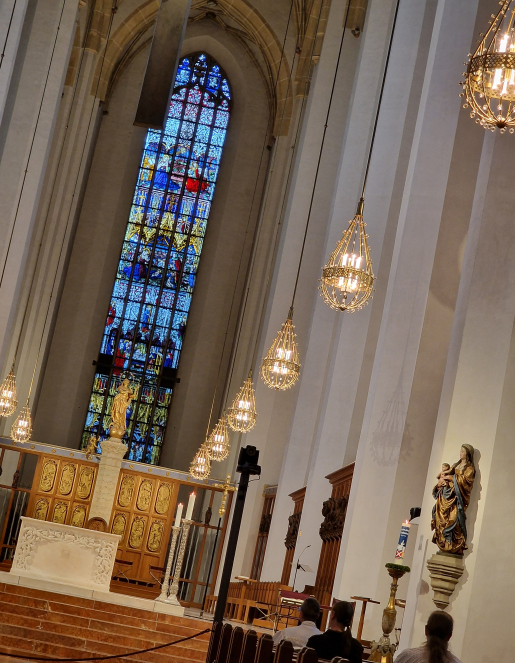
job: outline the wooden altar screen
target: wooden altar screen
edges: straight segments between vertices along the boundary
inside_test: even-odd
[[[331,605],[333,587],[341,541],[354,467],[354,462],[326,476],[332,486],[331,496],[323,505],[322,513],[324,520],[320,528],[320,535],[323,540],[315,583],[315,595],[322,605]]]
[[[288,528],[285,540],[286,551],[281,578],[281,584],[289,586],[289,582],[299,529],[301,519],[303,504],[306,492],[306,486],[294,492],[289,495],[294,502],[294,507],[293,514],[288,519]]]
[[[263,493],[264,501],[262,514],[260,522],[250,577],[255,580],[259,580],[263,563],[267,542],[275,501],[277,490],[277,485],[270,486],[266,485]]]

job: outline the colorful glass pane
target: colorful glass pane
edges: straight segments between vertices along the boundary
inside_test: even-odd
[[[123,439],[129,446],[129,460],[158,464],[167,423],[175,379],[184,337],[208,218],[230,114],[230,87],[221,68],[204,53],[182,58],[179,65],[164,131],[148,130],[140,168],[106,321],[81,443],[83,449],[92,433],[102,440],[108,438],[112,404],[123,373],[130,372],[139,384],[138,394],[127,413],[127,431]]]

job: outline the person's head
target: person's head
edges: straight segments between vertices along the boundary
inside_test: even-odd
[[[330,614],[329,627],[333,630],[340,630],[342,631],[350,627],[354,613],[354,605],[346,601],[340,601],[334,605]]]
[[[443,611],[438,610],[433,612],[429,617],[425,629],[427,640],[426,646],[429,651],[429,663],[445,663],[447,659],[448,642],[452,636],[453,630],[453,620],[451,616]]]
[[[299,618],[301,623],[307,621],[316,622],[319,616],[320,612],[320,604],[314,597],[310,597],[305,599],[300,608],[300,616]]]
[[[449,471],[451,469],[449,464],[447,463],[443,463],[442,466],[442,472],[445,473]]]

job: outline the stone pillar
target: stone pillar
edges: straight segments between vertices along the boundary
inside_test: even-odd
[[[1,123],[13,70],[15,62],[27,6],[29,0],[5,0],[0,7],[0,43],[5,44],[5,52],[0,62],[0,123]]]
[[[459,280],[462,250],[468,228],[481,154],[483,135],[462,109],[457,96],[455,72],[470,49],[478,2],[461,0],[457,2],[439,2],[434,15],[417,118],[409,150],[409,158],[391,263],[373,363],[364,401],[355,469],[333,593],[343,600],[353,595],[367,596],[382,602],[387,599],[390,579],[384,566],[394,555],[401,524],[409,515],[410,508],[420,506],[439,405]],[[377,639],[381,633],[381,607],[368,610],[363,634],[366,639]],[[400,580],[398,598],[405,598],[409,575]],[[415,541],[411,537],[405,561],[409,565]],[[392,61],[392,78],[400,73]],[[410,3],[411,10],[422,7],[417,3]],[[403,40],[409,29],[401,31]]]
[[[515,239],[511,211],[515,202],[515,194],[504,165],[515,157],[514,143],[502,141],[502,136],[487,134],[485,138],[470,231],[465,252],[461,283],[435,436],[425,487],[420,528],[409,586],[400,648],[419,645],[424,639],[423,628],[430,613],[436,609],[432,586],[433,558],[437,548],[432,542],[430,523],[434,501],[431,493],[441,462],[457,462],[462,442],[475,447],[476,476],[467,513],[467,546],[462,562],[464,570],[451,595],[447,611],[455,620],[451,649],[456,656],[471,663],[493,660],[503,663],[513,659],[508,636],[515,604],[513,580],[509,571],[515,543],[515,535],[507,517],[515,509],[515,491],[513,481],[515,412],[513,406],[515,394],[515,256],[512,249]]]
[[[127,446],[120,439],[111,437],[101,443],[102,452],[89,514],[90,518],[97,517],[101,517],[109,524],[111,517],[121,464],[124,456],[127,451]]]

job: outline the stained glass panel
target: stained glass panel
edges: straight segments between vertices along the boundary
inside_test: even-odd
[[[229,85],[221,68],[203,53],[183,58],[179,65],[164,131],[148,130],[131,209],[107,316],[81,443],[83,449],[93,433],[102,440],[108,438],[112,403],[123,373],[130,372],[140,385],[138,394],[127,413],[127,431],[123,439],[129,446],[129,459],[152,464],[158,463],[167,423],[176,374],[186,329],[201,251],[230,115],[231,94]]]

